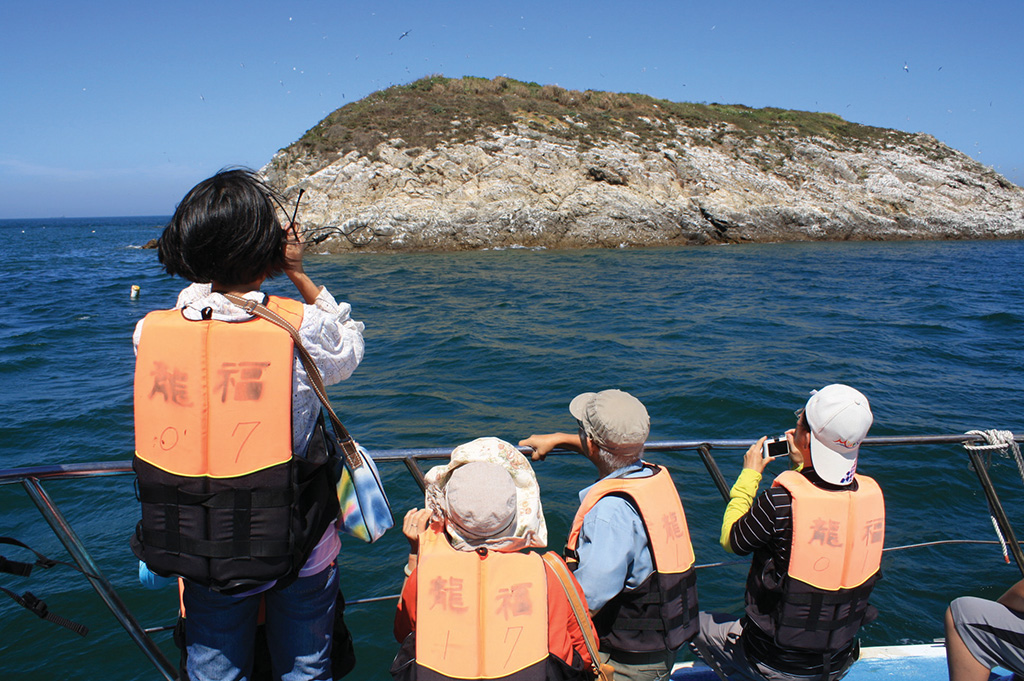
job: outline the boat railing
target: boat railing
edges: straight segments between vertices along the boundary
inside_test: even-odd
[[[165,655],[151,635],[169,627],[144,628],[136,619],[92,557],[56,503],[43,486],[44,482],[133,474],[131,460],[93,463],[56,464],[0,470],[0,486],[20,484],[101,599],[130,637],[164,678],[173,681],[178,678],[178,669]],[[965,445],[995,521],[1003,535],[1007,546],[1024,576],[1024,555],[987,473],[987,468],[979,450],[984,450],[987,441],[980,431],[972,431],[966,434],[868,437],[862,444],[868,446],[958,444]],[[670,452],[697,451],[721,495],[728,501],[729,490],[713,456],[713,450],[747,449],[754,441],[747,439],[653,441],[645,444],[647,452]],[[419,462],[448,458],[453,448],[437,447],[385,450],[369,450],[377,465],[403,463],[420,488],[425,486],[425,478]],[[348,601],[353,604],[393,599],[398,596],[384,596],[374,598]],[[1009,436],[1013,443],[1024,443],[1024,436]],[[556,450],[550,454],[567,454],[572,452]],[[526,454],[530,454],[529,448],[519,448]]]

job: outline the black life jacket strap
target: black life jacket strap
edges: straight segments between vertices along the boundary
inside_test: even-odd
[[[807,606],[807,613],[801,616],[788,616],[780,618],[779,625],[799,628],[809,631],[833,631],[843,628],[852,623],[863,619],[868,603],[868,598],[874,584],[866,583],[849,590],[836,592],[789,593],[786,597],[786,602],[794,606]],[[839,605],[850,605],[846,615],[842,617],[834,617],[831,612],[822,617],[823,610]]]
[[[239,488],[231,495],[233,500],[231,506],[233,510],[232,517],[232,536],[236,539],[232,542],[235,546],[231,555],[242,556],[256,555],[253,550],[253,543],[248,538],[252,513],[254,491],[251,489]]]
[[[193,493],[184,491],[172,485],[147,484],[139,486],[137,495],[141,503],[172,505],[195,506],[199,505],[209,508],[231,508],[235,505],[239,489],[231,489],[208,493]],[[246,490],[251,507],[262,508],[272,508],[291,506],[293,496],[290,490],[280,489],[264,489]]]
[[[853,640],[850,654],[846,656],[836,676],[843,676],[852,664],[859,659],[860,649],[858,638]],[[832,667],[834,659],[832,654],[827,652],[823,654],[822,669],[820,676],[818,677],[818,681],[828,681],[833,671]]]
[[[54,613],[50,612],[46,603],[27,591],[21,596],[1,586],[0,590],[17,603],[42,619],[66,628],[79,635],[84,637],[89,631],[87,627],[70,620]]]
[[[685,628],[693,621],[699,617],[699,606],[696,598],[691,600],[687,597],[691,592],[695,592],[697,577],[695,568],[691,566],[683,578],[678,581],[676,587],[670,590],[670,598],[681,598],[687,606],[683,610],[681,618],[681,626]]]
[[[660,618],[638,618],[634,619],[618,618],[612,627],[617,630],[651,631],[664,632],[666,629],[664,621]]]
[[[811,681],[828,681],[830,677],[841,677],[859,657],[859,640],[855,638],[843,648],[837,651],[828,651],[820,652],[787,650],[779,647],[772,638],[763,632],[755,625],[749,623],[744,626],[740,641],[748,660],[759,663],[784,673],[804,677]]]
[[[646,593],[639,597],[631,599],[631,602],[636,605],[645,605],[662,604],[663,599],[660,593],[657,589],[649,589]]]
[[[0,556],[0,571],[18,576],[29,576],[35,567],[48,569],[57,565],[64,565],[86,574],[80,567],[72,563],[51,559],[18,540],[10,537],[0,537],[0,544],[6,544],[21,547],[36,555],[36,561],[32,563],[27,563],[8,559],[4,556]]]
[[[694,602],[685,606],[680,614],[667,619],[663,616],[656,618],[632,618],[620,613],[612,623],[612,630],[631,630],[663,632],[681,627],[685,627],[699,616],[699,606]],[[659,605],[659,612],[665,612],[660,608],[661,604],[681,599],[686,603],[687,593],[696,586],[696,571],[691,567],[682,577],[665,590],[656,571],[648,578],[655,581],[657,588],[649,588],[646,592],[630,601],[633,606],[642,606]]]
[[[174,553],[181,553],[213,559],[227,559],[239,556],[248,556],[254,558],[273,558],[291,555],[295,548],[286,540],[273,540],[252,541],[241,539],[219,541],[191,538],[175,532],[157,532],[150,530],[143,530],[143,541],[146,546],[164,550]]]
[[[36,565],[35,563],[27,563],[10,560],[3,556],[0,556],[0,572],[6,573],[18,576],[29,576]]]

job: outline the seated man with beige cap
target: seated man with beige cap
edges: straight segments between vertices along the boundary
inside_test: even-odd
[[[433,467],[426,475],[426,509],[411,509],[405,516],[403,530],[412,545],[394,627],[395,638],[403,644],[390,670],[394,679],[546,679],[550,681],[593,680],[596,668],[589,653],[583,627],[593,641],[595,635],[581,590],[562,560],[554,552],[544,556],[531,549],[546,547],[547,534],[536,477],[528,460],[510,443],[489,436],[455,447],[448,465]],[[577,601],[578,617],[569,598]]]
[[[844,676],[858,656],[858,630],[878,614],[867,601],[877,580],[884,537],[885,516],[882,492],[874,479],[856,474],[859,448],[874,419],[867,399],[862,393],[846,385],[832,384],[814,392],[798,416],[797,426],[785,433],[793,469],[780,474],[769,489],[756,497],[762,472],[769,461],[762,454],[765,437],[750,447],[724,515],[721,542],[725,550],[741,555],[753,554],[746,585],[745,614],[741,620],[727,614],[705,613],[700,614],[700,632],[693,642],[696,651],[723,679],[757,681],[836,681]]]
[[[667,469],[641,460],[650,426],[648,411],[636,397],[617,389],[578,395],[568,407],[578,424],[578,433],[556,433],[533,435],[518,444],[534,448],[533,459],[541,459],[555,447],[582,452],[597,468],[601,480],[580,492],[581,506],[574,519],[565,550],[567,561],[585,592],[600,639],[601,659],[615,667],[615,679],[657,680],[669,678],[678,648],[697,632],[698,610],[694,558],[683,506]]]

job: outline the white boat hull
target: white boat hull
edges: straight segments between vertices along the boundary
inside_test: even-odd
[[[853,666],[843,681],[945,681],[948,677],[944,647],[942,643],[928,644],[867,647],[862,649],[860,658]],[[701,662],[685,662],[676,666],[671,677],[672,681],[719,681],[715,673]],[[1011,675],[1005,670],[997,669],[989,681],[1010,681]]]

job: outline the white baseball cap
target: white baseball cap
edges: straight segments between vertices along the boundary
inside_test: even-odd
[[[861,392],[844,384],[832,384],[814,392],[805,407],[805,413],[811,433],[810,453],[811,467],[824,481],[838,485],[850,484],[856,472],[859,448],[874,420],[868,400]]]

